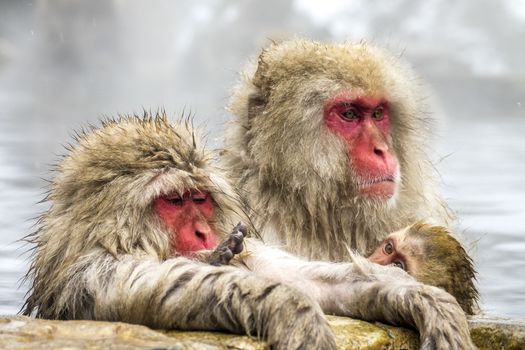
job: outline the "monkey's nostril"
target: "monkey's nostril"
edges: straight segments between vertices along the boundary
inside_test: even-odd
[[[378,148],[374,148],[374,154],[378,156],[383,156],[384,153],[383,150],[382,150]]]
[[[206,235],[203,233],[197,230],[196,232],[195,230],[195,234],[198,239],[204,242],[206,241]]]

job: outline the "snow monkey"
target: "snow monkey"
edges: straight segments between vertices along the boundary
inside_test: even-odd
[[[453,348],[473,348],[464,312],[451,295],[440,289],[419,283],[401,269],[375,264],[356,256],[353,263],[308,262],[276,248],[269,247],[254,238],[246,238],[246,252],[239,255],[238,266],[212,266],[227,263],[231,257],[239,252],[238,245],[247,230],[237,225],[230,235],[226,234],[243,215],[238,196],[190,126],[186,123],[171,125],[164,115],[154,117],[147,114],[143,118],[125,117],[117,121],[107,121],[102,126],[78,137],[77,144],[60,163],[48,197],[52,205],[39,221],[39,229],[28,238],[35,244],[34,255],[28,276],[33,280],[23,312],[45,318],[109,320],[143,324],[151,327],[202,330],[220,330],[250,334],[263,339],[274,349],[335,349],[335,338],[322,312],[415,327],[421,333],[422,349]]]
[[[239,217],[236,195],[220,171],[211,164],[212,154],[203,148],[199,139],[188,123],[170,124],[165,115],[152,116],[146,113],[142,118],[125,117],[118,121],[106,121],[101,128],[78,136],[77,144],[59,164],[47,198],[51,205],[48,211],[40,218],[38,230],[27,238],[35,245],[33,260],[27,276],[33,281],[25,303],[24,314],[53,319],[87,319],[130,322],[160,328],[190,330],[222,330],[253,335],[266,340],[274,349],[336,349],[334,336],[318,304],[294,289],[231,266],[213,266],[196,260],[198,250],[214,248]]]
[[[368,259],[373,262],[383,265],[388,265],[392,264],[406,271],[417,280],[423,283],[442,288],[454,296],[465,312],[471,316],[477,308],[478,291],[475,285],[475,272],[472,260],[461,245],[449,232],[445,227],[433,226],[420,222],[387,236]]]
[[[450,211],[435,191],[433,167],[424,153],[430,128],[413,72],[392,55],[367,43],[324,44],[305,40],[293,40],[269,46],[263,50],[254,69],[245,73],[235,91],[229,108],[236,118],[226,140],[222,159],[253,213],[253,221],[266,242],[277,243],[292,253],[310,258],[334,261],[348,260],[347,246],[368,255],[386,235],[421,220],[430,223],[448,227],[451,220]]]

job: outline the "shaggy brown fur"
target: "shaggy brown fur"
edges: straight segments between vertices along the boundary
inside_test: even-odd
[[[335,340],[318,304],[294,289],[277,282],[258,277],[250,272],[227,266],[217,267],[174,255],[170,250],[167,233],[152,209],[152,201],[161,195],[195,189],[208,191],[215,202],[215,230],[223,234],[239,220],[237,197],[219,169],[211,165],[211,154],[202,148],[199,139],[188,123],[170,124],[165,115],[152,116],[145,114],[143,118],[125,117],[117,121],[106,121],[103,126],[78,136],[76,145],[60,163],[48,197],[52,207],[40,218],[38,230],[27,239],[35,245],[33,261],[27,276],[33,281],[25,305],[24,314],[56,319],[88,319],[122,321],[162,328],[221,330],[252,334],[267,340],[269,345],[278,349],[335,349]]]
[[[448,226],[451,219],[450,211],[435,192],[434,171],[425,153],[429,131],[427,115],[421,105],[421,95],[414,74],[395,57],[380,49],[365,43],[323,44],[305,40],[295,40],[269,46],[261,53],[256,69],[245,73],[233,97],[230,108],[235,117],[235,122],[227,139],[223,158],[226,169],[230,169],[236,184],[242,189],[248,204],[254,211],[253,218],[263,237],[268,241],[284,245],[288,251],[307,257],[335,261],[348,260],[347,246],[363,254],[375,247],[385,235],[422,219],[430,223]],[[323,121],[323,108],[326,101],[342,90],[351,90],[363,95],[379,95],[387,98],[391,107],[391,131],[394,150],[400,164],[401,181],[398,196],[387,201],[369,200],[357,197],[345,146],[337,136],[327,130]]]

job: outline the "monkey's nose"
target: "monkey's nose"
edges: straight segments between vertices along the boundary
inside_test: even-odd
[[[195,236],[200,240],[203,242],[206,242],[207,238],[207,234],[202,232],[198,230],[195,231]]]
[[[376,147],[375,147],[373,151],[375,155],[380,156],[378,157],[383,157],[384,155],[384,150],[380,148]]]
[[[204,220],[199,222],[195,222],[194,227],[194,239],[202,245],[203,249],[208,249],[215,248],[218,243],[218,238],[214,231],[207,222]]]
[[[205,243],[209,238],[210,234],[212,231],[210,227],[207,223],[208,222],[196,222],[194,227],[195,231],[195,236],[201,241]]]
[[[372,145],[373,151],[373,153],[377,156],[381,158],[385,158],[386,154],[388,153],[389,149],[388,145],[382,140],[375,140]]]

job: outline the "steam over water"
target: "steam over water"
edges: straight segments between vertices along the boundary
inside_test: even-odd
[[[50,166],[63,151],[62,145],[72,141],[71,132],[96,122],[100,117],[163,107],[174,117],[184,110],[194,113],[196,122],[209,130],[209,146],[220,147],[228,115],[224,108],[240,67],[272,38],[282,38],[297,35],[323,40],[370,40],[404,56],[420,74],[428,86],[422,96],[435,122],[429,125],[436,136],[431,154],[441,175],[442,193],[459,217],[459,233],[475,259],[478,271],[483,310],[492,314],[525,318],[525,65],[525,6],[519,0],[491,1],[470,1],[436,0],[417,3],[408,0],[384,1],[289,0],[251,1],[130,1],[108,0],[74,1],[28,1],[13,0],[0,2],[0,314],[15,314],[22,304],[27,285],[18,285],[28,266],[27,248],[17,241],[31,231],[35,216],[46,210],[47,204],[36,204],[44,195],[45,178],[51,178]]]

